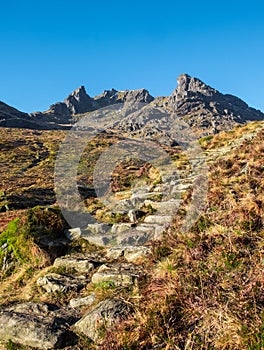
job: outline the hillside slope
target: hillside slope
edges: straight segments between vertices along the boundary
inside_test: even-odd
[[[179,232],[195,191],[193,178],[188,175],[189,161],[178,146],[166,148],[173,159],[175,167],[181,175],[175,185],[181,200],[177,213],[166,219],[171,221],[159,240],[143,242],[138,239],[146,236],[147,230],[158,227],[154,220],[163,220],[168,213],[168,201],[164,213],[159,191],[162,183],[157,172],[150,166],[137,161],[121,163],[113,175],[112,188],[117,199],[125,204],[132,198],[148,198],[140,211],[131,216],[126,209],[114,216],[96,197],[92,189],[92,168],[101,153],[111,145],[119,141],[117,135],[99,135],[88,146],[81,160],[78,176],[79,189],[90,212],[104,225],[96,226],[97,241],[91,244],[89,235],[78,236],[78,231],[67,231],[67,226],[55,204],[56,200],[53,190],[53,176],[54,162],[59,143],[64,138],[64,131],[33,131],[18,129],[2,129],[1,146],[1,165],[5,167],[1,181],[5,186],[2,201],[1,222],[20,216],[20,220],[12,221],[6,230],[6,223],[0,236],[1,282],[0,338],[16,349],[46,348],[79,349],[151,349],[210,349],[261,350],[264,346],[263,319],[263,287],[264,197],[263,166],[264,122],[253,122],[216,135],[202,138],[200,142],[209,170],[208,176],[209,184],[205,206],[194,226],[184,233]],[[106,222],[121,244],[112,248],[107,246]],[[131,186],[135,180],[138,185],[138,193]],[[48,206],[29,208],[36,204],[49,204]],[[16,322],[16,332],[8,325]],[[128,238],[137,240],[132,247]],[[159,219],[154,208],[160,208]],[[18,179],[8,177],[15,172]],[[16,208],[24,210],[17,214]]]

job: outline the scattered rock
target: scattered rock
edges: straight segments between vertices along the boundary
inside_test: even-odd
[[[128,286],[134,284],[139,275],[134,266],[122,264],[113,265],[109,265],[103,264],[98,270],[92,277],[92,283],[96,284],[99,283],[106,282],[110,282],[115,286]]]
[[[85,297],[79,298],[77,298],[71,299],[69,304],[70,304],[71,307],[76,308],[83,306],[87,306],[91,305],[95,302],[96,298],[95,299],[95,294],[91,294]]]
[[[53,273],[49,273],[43,277],[40,277],[37,281],[37,285],[43,288],[46,292],[50,293],[59,292],[66,292],[71,290],[78,291],[82,289],[82,288],[89,282],[84,279],[61,275]]]
[[[57,268],[64,268],[75,269],[77,272],[82,273],[88,273],[92,270],[94,269],[94,265],[90,262],[90,260],[80,256],[72,256],[66,255],[66,256],[58,258],[55,260],[53,266]]]
[[[98,343],[102,337],[104,332],[113,326],[117,323],[127,318],[132,311],[131,307],[122,300],[108,299],[101,302],[95,307],[86,315],[75,324],[74,327],[75,331],[78,333],[84,334],[95,342]]]

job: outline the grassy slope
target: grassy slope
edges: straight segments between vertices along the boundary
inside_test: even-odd
[[[123,296],[134,304],[136,312],[132,318],[117,327],[117,331],[109,332],[107,342],[100,348],[105,349],[234,349],[264,349],[263,330],[263,220],[263,192],[264,137],[263,132],[222,157],[218,152],[219,159],[212,162],[210,166],[208,200],[206,209],[193,229],[184,235],[178,234],[182,216],[177,216],[163,242],[153,245],[154,258],[152,262],[148,262],[149,276],[147,280],[140,283],[138,290]],[[53,191],[53,169],[56,151],[59,141],[63,139],[64,132],[54,131],[43,131],[39,132],[15,129],[0,129],[1,149],[1,200],[3,211],[0,215],[0,231],[5,228],[8,221],[12,218],[20,215],[17,209],[25,209],[37,204],[48,204],[56,202]],[[2,283],[1,289],[5,302],[8,302],[11,286],[15,287],[17,296],[20,288],[26,288],[34,273],[30,268],[35,255],[41,254],[34,242],[30,241],[27,246],[30,252],[30,258],[25,260],[25,267],[21,274],[19,270]],[[213,155],[217,151],[245,133],[249,133],[256,128],[257,123],[252,123],[228,133],[222,133],[214,137],[201,140],[201,145]],[[111,139],[94,143],[89,161],[84,156],[84,171],[79,180],[90,182],[91,171],[85,165],[97,160],[96,149],[101,150],[111,143]],[[43,260],[34,266],[37,274],[48,264],[48,259],[43,252]],[[187,207],[192,193],[186,195],[185,206]],[[125,185],[124,177],[118,182]],[[5,212],[6,205],[10,210]]]
[[[147,283],[140,288],[135,316],[121,325],[114,331],[109,333],[107,341],[101,349],[236,349],[259,350],[264,348],[264,328],[263,324],[264,314],[263,310],[264,298],[263,294],[264,278],[263,272],[264,214],[263,196],[264,190],[264,135],[263,130],[251,141],[246,141],[239,147],[210,165],[208,200],[206,209],[193,229],[184,235],[177,232],[182,218],[176,218],[174,223],[163,242],[154,248],[157,258]],[[223,133],[208,141],[203,140],[202,143],[206,149],[217,149],[254,128],[255,123],[228,133]]]

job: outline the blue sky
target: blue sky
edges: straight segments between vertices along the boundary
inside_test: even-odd
[[[5,102],[23,111],[30,112],[47,109],[51,103],[62,100],[72,91],[81,85],[85,85],[87,92],[92,96],[112,87],[121,90],[128,89],[147,88],[153,96],[170,94],[176,86],[176,79],[179,74],[186,73],[197,77],[222,92],[234,94],[243,99],[249,104],[264,111],[264,6],[261,1],[244,2],[240,1],[158,1],[97,1],[41,0],[37,1],[23,0],[1,2],[0,41],[0,100]]]

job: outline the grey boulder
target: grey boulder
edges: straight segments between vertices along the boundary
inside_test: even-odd
[[[101,302],[89,312],[74,325],[74,329],[77,333],[84,334],[95,342],[98,343],[103,335],[104,332],[115,325],[117,323],[127,318],[132,310],[128,304],[121,300],[109,299]]]
[[[76,321],[69,313],[65,312],[64,313],[59,310],[54,311],[51,307],[46,304],[28,302],[9,307],[0,312],[0,338],[2,342],[7,342],[11,340],[14,343],[24,346],[28,346],[42,350],[55,349],[59,348],[63,343],[67,332],[70,325]]]

